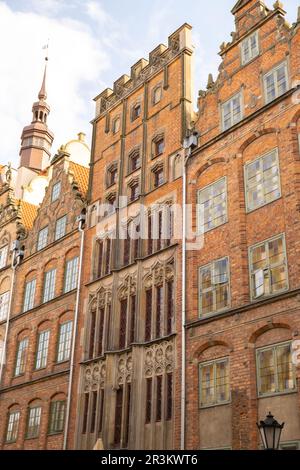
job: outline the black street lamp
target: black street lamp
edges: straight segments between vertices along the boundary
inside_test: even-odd
[[[265,420],[260,422],[257,426],[259,430],[262,442],[265,450],[278,450],[280,441],[281,433],[285,423],[280,424],[275,420],[273,416],[270,411]]]

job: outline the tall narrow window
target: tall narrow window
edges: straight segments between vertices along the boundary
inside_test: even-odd
[[[6,266],[7,261],[8,247],[7,245],[0,249],[0,269],[1,269]]]
[[[197,204],[198,202],[198,230],[202,233],[213,229],[223,224],[227,221],[227,198],[226,177],[225,177],[212,184],[198,191]]]
[[[159,156],[159,155],[163,154],[165,146],[164,138],[162,136],[154,141],[154,156]]]
[[[200,406],[203,407],[211,406],[228,402],[230,399],[229,376],[229,363],[228,359],[222,359],[199,365],[200,383]]]
[[[55,230],[55,240],[57,240],[61,238],[65,235],[66,231],[66,226],[67,218],[65,215],[57,220]]]
[[[116,164],[112,164],[107,171],[107,187],[109,187],[115,184],[116,184],[117,180],[118,173],[118,169]]]
[[[174,281],[172,280],[168,282],[167,283],[167,335],[171,334],[172,332],[172,328],[174,313],[174,301],[175,303],[174,294]]]
[[[146,381],[146,406],[145,419],[145,423],[147,424],[151,422],[152,404],[152,378],[147,378]]]
[[[116,398],[115,415],[115,419],[114,438],[114,442],[116,446],[119,446],[121,441],[122,420],[123,397],[123,387],[121,384],[116,392]]]
[[[26,361],[27,358],[28,344],[29,343],[28,338],[24,338],[18,342],[17,355],[16,359],[15,376],[18,376],[25,373]]]
[[[30,439],[38,437],[39,433],[41,419],[41,415],[42,407],[38,406],[36,407],[29,408],[28,416],[27,429],[26,438]]]
[[[50,331],[48,330],[40,333],[39,332],[38,339],[38,343],[37,350],[35,367],[36,369],[40,369],[46,367],[47,363],[48,351],[49,345]]]
[[[130,343],[133,343],[135,340],[135,330],[136,312],[136,296],[134,295],[130,297],[131,307],[130,332]]]
[[[139,104],[137,104],[132,108],[131,119],[133,121],[139,117],[140,117],[141,113],[141,105]]]
[[[61,182],[58,182],[54,184],[52,188],[52,192],[51,201],[53,202],[57,200],[59,198],[61,190]]]
[[[153,248],[152,228],[152,215],[150,212],[148,215],[148,255],[152,254]]]
[[[64,427],[65,416],[66,404],[65,400],[59,400],[51,402],[50,408],[49,425],[49,434],[53,434],[60,433],[63,431]]]
[[[160,250],[162,247],[163,228],[163,212],[161,209],[158,213],[158,233],[157,246],[157,250]]]
[[[158,338],[161,336],[163,311],[163,300],[164,302],[163,295],[163,288],[163,286],[156,287],[156,338]]]
[[[97,243],[97,248],[98,254],[97,252],[98,257],[97,262],[97,276],[98,278],[101,277],[102,273],[103,257],[103,242],[102,240],[98,240]]]
[[[124,439],[123,446],[125,449],[128,445],[129,438],[130,424],[130,416],[131,396],[131,383],[128,383],[127,386],[127,400],[126,405],[125,424]]]
[[[129,154],[128,161],[128,173],[134,172],[135,171],[140,168],[141,165],[140,152],[139,150],[134,150]]]
[[[156,422],[157,422],[161,421],[162,417],[162,376],[160,375],[156,377]]]
[[[277,199],[281,196],[280,181],[279,171],[278,154],[277,149],[275,149],[245,166],[245,179],[247,203],[248,212],[254,210],[264,205]]]
[[[125,266],[129,264],[130,260],[130,252],[131,244],[130,233],[129,235],[128,230],[127,228],[126,234],[126,238],[124,239],[123,246],[123,263]]]
[[[139,184],[137,181],[136,183],[131,185],[130,188],[130,201],[132,202],[138,199],[140,193],[139,188]]]
[[[69,360],[71,351],[72,335],[73,323],[71,320],[60,325],[59,332],[58,346],[57,353],[57,362],[62,362],[68,360]]]
[[[19,411],[15,411],[9,413],[7,429],[6,436],[6,442],[10,443],[15,442],[17,441],[19,426],[20,417],[20,413]]]
[[[257,351],[257,364],[258,386],[258,392],[259,396],[273,394],[282,393],[295,390],[296,386],[295,369],[292,362],[291,349],[291,343],[284,343],[282,344],[278,344],[270,347],[262,348]]]
[[[98,434],[101,434],[102,432],[103,424],[103,420],[104,402],[104,390],[102,389],[100,389],[100,400],[99,415]]]
[[[222,121],[223,131],[227,130],[235,124],[241,121],[242,117],[242,97],[241,93],[239,93],[223,104],[221,110],[222,108]]]
[[[145,325],[145,341],[149,341],[151,340],[152,326],[152,289],[150,289],[146,291],[146,306]]]
[[[47,302],[53,299],[55,295],[55,287],[56,273],[56,269],[53,269],[45,273],[44,282],[43,303]]]
[[[115,135],[120,129],[120,125],[121,121],[120,117],[117,117],[113,120],[112,131]]]
[[[173,377],[172,373],[168,373],[166,376],[166,379],[167,383],[166,384],[167,390],[166,399],[167,397],[166,410],[166,420],[170,420],[172,419],[173,403]]]
[[[285,239],[283,235],[277,237],[250,248],[250,264],[251,286],[251,295],[253,299],[259,298],[265,296],[275,294],[288,288],[288,280],[287,263],[285,249]]]
[[[258,32],[257,31],[252,34],[242,41],[241,46],[242,65],[244,65],[250,61],[254,58],[259,54],[258,36]]]
[[[7,317],[9,305],[10,293],[9,291],[0,295],[0,321],[2,321],[6,319]]]
[[[97,409],[97,395],[98,397],[97,391],[93,391],[92,394],[92,404],[91,417],[90,432],[93,433],[95,432],[96,417]]]
[[[286,62],[276,67],[266,74],[265,74],[264,78],[265,96],[266,104],[272,101],[283,94],[288,90],[288,75],[287,66]]]
[[[154,170],[153,171],[154,183],[153,181],[154,188],[156,188],[160,186],[164,183],[164,172],[163,167],[160,167]]]
[[[111,239],[109,238],[107,238],[106,243],[106,251],[105,268],[105,274],[109,274],[110,270],[110,266],[111,250]]]
[[[95,336],[96,322],[96,311],[91,311],[90,315],[90,319],[89,338],[89,357],[90,359],[94,357]]]
[[[65,272],[65,276],[64,291],[66,293],[76,288],[77,287],[78,271],[79,259],[80,258],[76,257],[66,262]]]
[[[200,315],[203,315],[217,312],[229,307],[229,265],[227,257],[214,262],[199,269],[199,288],[200,310]]]
[[[34,304],[35,291],[36,287],[36,279],[33,279],[33,280],[26,282],[25,287],[24,299],[23,308],[23,312],[25,312],[33,308]]]
[[[126,339],[127,319],[127,299],[125,299],[120,302],[120,318],[119,337],[119,349],[124,349],[126,345]]]
[[[89,403],[90,394],[89,393],[85,393],[84,396],[84,408],[83,419],[82,430],[82,434],[86,434],[87,430],[88,417]]]
[[[46,226],[46,227],[39,231],[38,238],[37,246],[37,250],[41,250],[42,249],[47,245],[48,233],[48,226]]]
[[[98,356],[101,356],[103,353],[104,347],[103,343],[104,327],[104,308],[101,308],[99,312],[99,326],[98,345]]]

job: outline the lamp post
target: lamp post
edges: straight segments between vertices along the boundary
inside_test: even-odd
[[[257,426],[259,430],[262,442],[265,450],[278,450],[280,441],[281,433],[285,423],[280,424],[275,420],[273,416],[270,411],[265,420],[260,422]]]

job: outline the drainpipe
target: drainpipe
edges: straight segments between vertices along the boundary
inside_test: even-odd
[[[194,132],[190,136],[185,138],[184,141],[183,146],[186,152],[184,157],[183,168],[183,178],[182,182],[183,186],[182,197],[182,271],[182,315],[181,332],[182,344],[181,367],[181,427],[180,446],[181,450],[185,450],[185,435],[186,413],[186,332],[185,328],[186,318],[186,201],[186,195],[187,189],[186,185],[187,179],[187,166],[192,153],[192,150],[198,146],[198,133]]]
[[[82,212],[77,219],[79,223],[78,229],[81,234],[80,249],[79,266],[77,283],[77,287],[75,309],[73,329],[72,336],[72,344],[70,366],[70,373],[68,387],[67,401],[66,414],[64,434],[63,446],[63,450],[67,450],[67,443],[69,427],[70,418],[71,396],[72,391],[74,370],[75,348],[78,326],[79,305],[80,295],[81,278],[82,268],[83,253],[84,243],[84,226],[86,218],[85,212]]]
[[[13,251],[11,264],[12,272],[12,276],[11,280],[9,300],[8,311],[6,321],[5,334],[0,366],[0,386],[2,382],[2,377],[4,366],[6,359],[6,352],[8,336],[9,326],[11,316],[12,304],[12,297],[14,285],[16,268],[20,263],[25,253],[20,249],[20,243],[17,239],[13,244],[12,253]]]

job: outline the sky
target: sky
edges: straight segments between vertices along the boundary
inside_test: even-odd
[[[47,101],[51,108],[48,125],[55,135],[52,154],[63,144],[74,138],[78,132],[86,132],[89,145],[91,137],[91,120],[94,116],[94,97],[107,87],[112,87],[114,81],[125,73],[130,74],[130,67],[142,57],[148,58],[148,53],[161,43],[167,44],[167,37],[186,21],[193,26],[193,43],[195,47],[195,97],[198,90],[206,87],[208,73],[212,73],[216,77],[220,60],[218,53],[220,44],[224,41],[230,41],[230,32],[234,30],[234,18],[230,12],[235,0],[184,0],[67,0],[0,0],[0,163],[11,161],[16,168],[19,160],[20,137],[23,127],[31,123],[31,109],[40,88],[43,73],[45,52],[42,47],[49,42],[49,54],[47,87],[48,97]],[[283,0],[289,22],[293,23],[296,19],[299,0]],[[266,4],[271,7],[274,2],[266,0]]]

